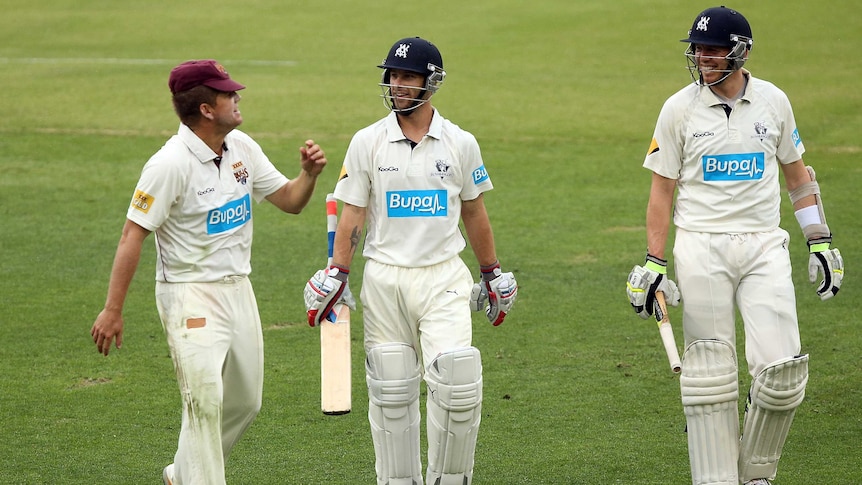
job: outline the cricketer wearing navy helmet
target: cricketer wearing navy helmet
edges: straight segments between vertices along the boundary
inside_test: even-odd
[[[680,382],[682,402],[686,419],[692,485],[769,485],[776,475],[779,461],[797,408],[803,401],[808,378],[808,355],[802,351],[790,257],[790,234],[780,226],[781,176],[809,251],[808,275],[820,300],[829,300],[839,292],[845,271],[841,253],[833,247],[815,173],[801,158],[805,151],[788,96],[775,85],[752,75],[745,67],[754,42],[750,25],[740,12],[723,6],[704,10],[696,16],[685,39],[687,64],[693,81],[668,98],[661,109],[643,166],[651,172],[652,180],[646,214],[647,252],[644,265],[634,266],[625,285],[633,310],[643,319],[652,316],[656,291],[662,291],[671,305],[682,303],[682,328],[685,342]],[[747,368],[752,378],[741,428],[738,410],[739,390],[736,313],[742,316]],[[676,227],[672,253],[678,285],[669,277],[667,247],[671,221]]]

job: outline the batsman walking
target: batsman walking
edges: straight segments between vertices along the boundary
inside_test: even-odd
[[[290,180],[277,170],[256,142],[236,128],[243,122],[238,106],[243,85],[231,79],[222,65],[213,60],[185,61],[170,72],[169,84],[176,113],[180,119],[179,130],[145,165],[130,204],[112,269],[106,303],[90,330],[97,349],[107,357],[113,340],[119,349],[123,342],[123,305],[139,260],[144,238],[155,231],[157,256],[156,279],[156,303],[170,350],[183,403],[182,423],[174,462],[163,469],[164,485],[225,484],[224,464],[233,447],[253,421],[261,407],[263,383],[263,342],[261,324],[254,293],[249,280],[253,223],[251,202],[265,199],[286,213],[298,213],[306,206],[326,161],[323,150],[310,139],[300,149],[300,175]]]
[[[812,283],[821,278],[815,293],[824,301],[839,293],[845,267],[840,252],[833,247],[814,170],[802,161],[804,148],[788,98],[782,90],[743,69],[754,43],[749,23],[739,12],[721,6],[700,12],[688,33],[686,55],[693,82],[670,97],[662,107],[644,166],[653,172],[646,217],[647,251],[645,266],[635,266],[628,277],[627,292],[633,307],[642,319],[651,316],[656,290],[663,291],[671,305],[683,301],[683,331],[685,343],[680,387],[687,428],[690,467],[693,485],[768,485],[776,474],[778,462],[796,409],[803,399],[808,376],[808,355],[802,353],[789,251],[789,234],[780,227],[780,170],[809,250],[808,276]],[[737,309],[743,318],[747,366],[753,378],[740,431],[738,376],[735,317]],[[676,231],[673,253],[679,286],[667,277],[666,245],[672,213]]]
[[[391,114],[356,133],[349,145],[335,195],[344,204],[335,235],[333,265],[316,273],[304,288],[310,323],[316,325],[344,295],[351,264],[363,230],[367,226],[363,252],[366,262],[360,297],[363,306],[369,417],[375,453],[378,484],[422,484],[419,396],[423,374],[427,389],[426,403],[428,452],[426,479],[429,484],[469,484],[472,480],[474,455],[482,405],[482,369],[480,353],[472,344],[471,311],[483,310],[494,325],[502,324],[515,299],[518,286],[512,273],[501,272],[483,193],[493,188],[474,136],[442,117],[429,101],[442,84],[446,75],[438,48],[426,40],[416,37],[396,41],[383,62],[382,96]],[[481,270],[481,281],[474,285],[470,272],[459,256],[467,244],[458,227],[461,220]]]

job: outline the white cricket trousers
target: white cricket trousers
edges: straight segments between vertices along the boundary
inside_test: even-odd
[[[735,234],[689,232],[678,227],[673,251],[676,275],[682,297],[685,346],[699,339],[716,339],[727,343],[736,350],[735,309],[739,309],[744,325],[746,357],[750,374],[755,375],[772,362],[799,354],[801,347],[788,247],[790,238],[788,233],[780,228],[768,232]]]
[[[365,338],[364,343],[366,352],[375,345],[394,342],[406,343],[417,350],[421,349],[424,370],[440,352],[472,345],[472,319],[469,307],[469,298],[473,283],[470,272],[458,256],[447,261],[427,267],[413,268],[393,266],[370,260],[366,261],[361,292]]]
[[[167,338],[182,398],[182,423],[174,461],[175,485],[225,485],[224,465],[232,448],[255,418],[261,407],[263,372],[263,344],[261,324],[253,290],[249,279],[244,276],[231,276],[214,283],[156,283],[157,306]]]

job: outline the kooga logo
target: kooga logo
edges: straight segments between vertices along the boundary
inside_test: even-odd
[[[763,152],[756,153],[735,154],[715,155],[706,155],[702,156],[702,167],[705,181],[727,181],[750,180],[758,180],[762,178],[765,165],[765,156]]]
[[[446,190],[415,190],[413,191],[390,191],[386,193],[388,210],[387,215],[392,218],[417,217],[444,217],[448,214],[447,205],[447,194]]]

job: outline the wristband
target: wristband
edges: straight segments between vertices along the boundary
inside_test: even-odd
[[[654,256],[647,253],[645,265],[644,264],[645,269],[650,270],[663,275],[667,275],[667,260],[662,259]]]
[[[329,267],[327,271],[327,275],[336,279],[343,282],[347,281],[349,274],[349,268],[333,264]]]
[[[495,261],[490,265],[484,266],[480,266],[480,270],[482,277],[483,281],[491,281],[498,276],[502,274],[500,265],[499,261]]]
[[[809,252],[814,253],[828,251],[830,247],[830,242],[818,241],[809,241]]]

